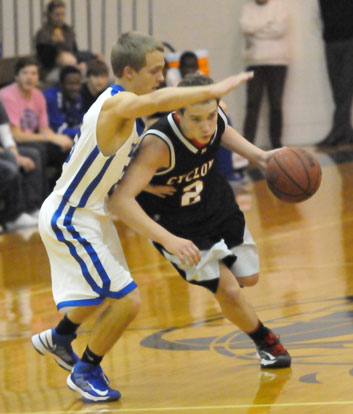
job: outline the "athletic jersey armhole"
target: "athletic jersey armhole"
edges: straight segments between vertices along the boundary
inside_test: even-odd
[[[170,162],[168,167],[166,168],[161,169],[154,174],[156,175],[161,175],[165,174],[174,169],[175,165],[175,154],[174,147],[171,140],[170,139],[167,135],[160,131],[155,129],[150,129],[145,132],[142,139],[147,135],[154,135],[163,140],[167,145],[169,149],[170,157]]]
[[[221,107],[219,105],[218,107],[218,113],[222,120],[224,121],[225,127],[228,125],[228,119],[225,113]]]

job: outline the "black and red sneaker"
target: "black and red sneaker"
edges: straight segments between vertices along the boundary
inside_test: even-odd
[[[260,345],[256,346],[257,352],[257,356],[261,364],[261,368],[286,368],[291,366],[291,357],[287,351],[280,342],[279,337],[275,335],[271,330]]]

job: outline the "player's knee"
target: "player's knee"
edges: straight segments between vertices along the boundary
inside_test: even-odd
[[[251,276],[238,278],[237,279],[240,285],[244,287],[249,287],[254,286],[258,283],[259,279],[259,274],[257,273],[252,275]]]
[[[132,292],[131,292],[129,296],[130,306],[129,305],[130,316],[133,318],[137,315],[141,307],[141,304],[142,302],[140,293],[138,289],[136,289]]]
[[[222,289],[219,289],[217,292],[216,297],[221,304],[235,305],[238,303],[240,295],[242,294],[241,291],[240,287],[230,286],[227,287]]]
[[[139,290],[137,288],[121,299],[113,301],[110,301],[112,307],[113,305],[117,315],[121,314],[123,312],[127,320],[131,321],[135,318],[139,311],[141,306],[141,298]]]

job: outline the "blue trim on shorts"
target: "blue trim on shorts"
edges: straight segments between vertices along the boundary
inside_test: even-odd
[[[55,212],[51,220],[51,226],[56,236],[58,241],[65,243],[68,248],[70,253],[79,265],[83,276],[93,291],[97,293],[101,297],[94,299],[83,299],[79,301],[69,301],[61,303],[57,305],[58,310],[63,307],[70,306],[85,306],[86,301],[90,305],[99,304],[107,297],[120,298],[126,295],[137,287],[136,283],[132,282],[119,292],[110,292],[111,281],[97,253],[92,245],[88,240],[81,236],[72,223],[73,216],[77,208],[81,208],[85,206],[89,198],[100,182],[116,155],[111,156],[104,164],[102,168],[95,178],[90,183],[85,190],[79,202],[77,207],[70,206],[63,220],[63,224],[65,228],[71,235],[85,250],[88,254],[98,274],[102,281],[102,287],[98,286],[88,269],[87,265],[77,252],[76,248],[72,242],[66,239],[63,233],[56,224],[62,214],[64,209],[69,203],[70,198],[93,162],[99,154],[99,150],[97,145],[91,152],[68,187],[58,208]]]
[[[100,305],[106,298],[101,296],[97,298],[91,299],[86,299],[66,301],[60,302],[57,306],[57,310],[67,307],[91,306]],[[117,299],[121,299],[132,291],[137,288],[137,284],[133,281],[126,286],[121,290],[117,292],[108,292],[107,297]]]
[[[81,268],[82,273],[84,276],[87,282],[93,290],[99,294],[103,293],[102,292],[102,288],[100,288],[90,274],[86,265],[82,258],[79,256],[75,247],[70,241],[66,240],[61,230],[57,227],[57,222],[62,213],[65,206],[67,203],[63,199],[58,208],[54,214],[51,220],[51,226],[59,242],[63,242],[68,248],[71,255],[77,261]]]
[[[126,286],[126,287],[121,290],[117,292],[115,292],[109,291],[108,296],[109,297],[117,299],[119,299],[125,296],[132,291],[137,288],[137,284],[133,281]]]
[[[84,248],[88,254],[90,258],[102,281],[102,287],[99,291],[92,289],[105,296],[109,291],[111,281],[104,268],[99,258],[97,253],[90,242],[89,242],[84,238],[79,233],[72,224],[73,215],[76,209],[75,207],[70,207],[64,219],[64,225],[70,233],[74,239],[78,241]],[[86,280],[87,280],[87,277],[91,277],[86,266],[87,272],[83,273]]]
[[[70,207],[64,219],[64,225],[69,232],[70,232],[74,239],[78,240],[88,253],[102,280],[103,287],[99,287],[89,272],[87,266],[81,257],[79,256],[75,247],[71,242],[65,239],[64,235],[57,225],[57,222],[63,211],[69,199],[79,184],[93,162],[97,157],[99,153],[98,146],[95,146],[81,167],[64,194],[63,199],[59,207],[54,214],[51,220],[51,226],[58,240],[66,244],[73,258],[77,261],[80,266],[82,274],[92,290],[100,295],[104,294],[105,297],[110,288],[110,280],[105,271],[96,253],[90,243],[81,237],[71,224],[73,214],[75,210],[75,207]],[[85,204],[91,194],[99,183],[114,157],[114,155],[108,159],[100,172],[97,176],[87,188],[80,201]]]
[[[73,300],[69,301],[65,301],[61,302],[57,305],[57,309],[58,311],[63,308],[70,307],[89,306],[96,306],[100,304],[104,301],[105,297],[97,297],[99,298],[89,299]]]

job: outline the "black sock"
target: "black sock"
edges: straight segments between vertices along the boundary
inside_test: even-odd
[[[60,335],[70,335],[74,334],[80,325],[81,324],[76,324],[71,321],[67,316],[66,313],[65,315],[61,321],[59,323],[55,329],[56,333],[58,333]]]
[[[260,345],[263,341],[269,332],[269,329],[264,326],[260,320],[257,327],[253,332],[247,334],[253,340],[256,345]]]
[[[103,358],[103,356],[99,356],[94,353],[90,350],[88,346],[87,346],[81,359],[83,362],[90,363],[95,365],[99,365]]]

